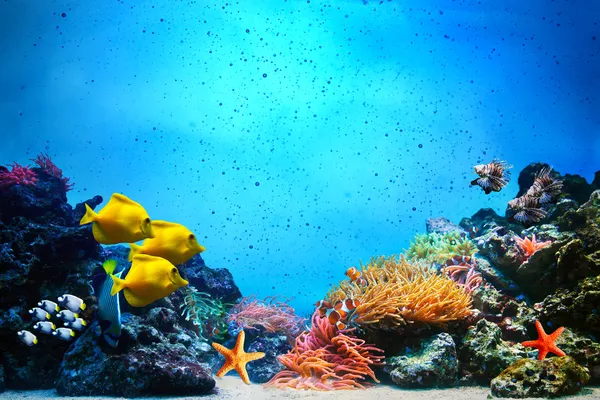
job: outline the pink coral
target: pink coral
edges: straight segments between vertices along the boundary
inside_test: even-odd
[[[264,300],[260,300],[253,297],[245,297],[230,310],[228,320],[235,323],[239,327],[243,329],[257,329],[261,327],[270,333],[279,332],[287,336],[289,341],[293,343],[294,339],[301,331],[305,319],[296,315],[294,309],[284,301],[278,301],[276,297],[268,297]]]
[[[340,332],[329,322],[327,318],[321,317],[318,311],[313,314],[311,331],[304,332],[297,338],[294,348],[286,354],[277,358],[287,369],[276,374],[265,386],[267,387],[324,390],[335,390],[365,388],[368,384],[359,382],[369,377],[378,382],[372,369],[373,366],[383,365],[383,351],[354,336],[347,335],[351,330]]]
[[[517,247],[523,256],[524,259],[526,260],[532,255],[539,250],[551,244],[551,241],[537,241],[535,234],[533,234],[531,240],[527,237],[521,238],[517,236],[513,236]]]
[[[68,178],[63,176],[62,170],[55,165],[47,154],[40,153],[36,159],[32,159],[46,174],[54,177],[59,179],[62,183],[66,192],[73,188],[74,184],[69,182],[71,180]]]
[[[36,184],[37,178],[36,173],[27,166],[23,166],[17,163],[13,163],[11,166],[11,171],[0,171],[0,189],[5,189],[10,187],[14,185],[23,185],[32,186]]]

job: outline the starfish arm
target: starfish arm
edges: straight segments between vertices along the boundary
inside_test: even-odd
[[[561,357],[566,356],[566,353],[565,353],[554,344],[551,344],[548,349],[549,351]]]
[[[250,382],[248,374],[245,367],[245,363],[241,363],[237,365],[236,364],[235,370],[237,371],[241,378],[244,383],[249,384],[250,384]]]
[[[213,342],[211,346],[221,354],[226,357],[231,354],[231,350],[228,349],[219,343]]]
[[[220,378],[233,369],[234,369],[233,365],[231,363],[227,362],[219,369],[219,370],[216,374],[216,376]]]
[[[542,360],[545,359],[546,356],[548,352],[549,351],[545,348],[541,348],[539,349],[538,360]]]
[[[532,347],[538,349],[540,349],[542,346],[540,342],[536,340],[537,341],[527,341],[520,343],[525,347]]]
[[[537,340],[544,340],[547,336],[547,335],[544,330],[542,324],[538,321],[536,320],[535,324],[537,332],[538,332],[539,339]]]
[[[236,342],[235,347],[232,349],[233,353],[239,353],[240,351],[243,352],[244,350],[245,332],[242,330],[241,330],[238,335]]]
[[[549,339],[553,342],[561,335],[565,328],[563,327],[559,327],[561,328],[556,329],[553,333],[549,335]]]
[[[255,352],[253,353],[247,353],[246,356],[246,362],[257,360],[263,358],[265,355],[265,353],[261,352]]]

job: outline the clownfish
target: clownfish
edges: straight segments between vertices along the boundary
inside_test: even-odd
[[[350,315],[360,304],[359,300],[349,299],[339,300],[332,306],[330,302],[323,300],[318,301],[316,305],[319,311],[321,317],[328,318],[329,322],[340,330],[344,330],[348,327],[347,323]]]
[[[446,266],[469,264],[470,264],[474,261],[471,257],[467,256],[461,256],[457,255],[447,260],[445,263]]]
[[[367,285],[367,281],[362,277],[362,273],[355,267],[351,267],[346,271],[345,275],[349,277],[351,281],[352,282],[356,283],[361,286],[365,286]]]

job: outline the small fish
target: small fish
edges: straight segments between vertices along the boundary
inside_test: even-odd
[[[37,303],[38,306],[47,312],[52,316],[53,315],[60,310],[60,309],[57,304],[49,300],[43,300]]]
[[[110,275],[114,283],[111,292],[112,297],[123,289],[125,298],[130,305],[134,307],[143,307],[169,295],[179,288],[188,285],[188,281],[181,277],[177,268],[166,259],[144,254],[140,254],[133,257],[132,264],[130,269],[125,279],[120,279],[114,275]]]
[[[83,300],[76,296],[68,294],[64,294],[63,296],[58,297],[58,301],[61,307],[65,308],[75,313],[79,313],[86,309],[86,305]]]
[[[470,182],[470,186],[479,186],[484,190],[485,194],[489,194],[493,191],[498,192],[507,185],[510,180],[510,173],[509,169],[513,167],[504,161],[494,160],[487,164],[483,164],[474,166],[475,173],[480,177]]]
[[[79,331],[83,330],[86,325],[87,327],[87,322],[81,318],[76,318],[75,321],[71,322],[64,322],[64,326],[68,328],[70,328],[74,330]]]
[[[365,286],[367,285],[367,281],[362,277],[362,273],[355,267],[352,267],[347,270],[345,274],[349,277],[351,281],[359,285],[360,286]]]
[[[38,322],[34,325],[33,329],[37,331],[46,334],[51,334],[53,330],[57,329],[56,328],[55,324],[49,321],[41,321],[43,322]]]
[[[33,309],[29,310],[29,313],[34,321],[43,321],[50,320],[51,316],[48,312],[43,309],[38,307],[34,307]]]
[[[57,313],[57,317],[63,321],[64,322],[73,322],[80,316],[76,313],[71,312],[73,311],[67,310],[63,310]]]
[[[336,326],[339,330],[343,330],[347,328],[347,326],[343,321],[346,317],[347,316],[341,314],[339,310],[331,310],[328,315],[328,319],[331,324]]]
[[[547,212],[540,207],[539,200],[538,198],[526,195],[523,195],[508,202],[508,208],[507,213],[509,221],[517,221],[523,224],[530,225],[539,221],[547,216]]]
[[[72,329],[66,328],[58,328],[52,332],[52,335],[57,337],[62,340],[67,341],[68,341],[72,340],[75,335],[75,333]]]
[[[113,274],[120,279],[123,271],[116,273],[117,263],[115,260],[108,260],[103,263],[103,268],[105,273],[99,274],[93,277],[93,282],[94,294],[97,299],[98,307],[97,318],[99,322],[100,330],[102,337],[107,344],[114,348],[118,347],[118,343],[121,336],[121,327],[122,329],[120,306],[120,295],[111,296],[111,291],[113,287],[113,280],[108,277]]]
[[[546,204],[551,202],[561,194],[563,187],[563,183],[560,179],[556,179],[551,176],[552,171],[552,167],[545,167],[536,173],[533,183],[526,193],[526,195],[537,198],[540,204]]]
[[[137,254],[146,254],[164,258],[171,262],[174,265],[183,264],[195,255],[205,251],[205,247],[199,244],[195,235],[187,228],[181,224],[157,220],[152,222],[152,226],[155,237],[153,238],[145,239],[141,246],[133,243],[130,244],[129,262]]]
[[[20,340],[25,344],[30,347],[37,344],[38,340],[36,336],[32,333],[26,330],[22,330],[17,332],[17,334]]]
[[[151,219],[145,209],[138,203],[119,193],[114,193],[111,197],[110,201],[97,213],[86,204],[86,213],[80,221],[80,225],[93,223],[92,230],[95,240],[100,243],[105,244],[132,243],[148,238],[154,238]]]
[[[468,256],[463,256],[457,255],[445,261],[445,265],[448,266],[456,265],[471,264],[472,262],[472,258]]]

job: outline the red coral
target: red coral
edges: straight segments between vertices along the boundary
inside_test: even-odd
[[[26,166],[22,166],[16,162],[11,165],[11,171],[0,171],[0,189],[5,189],[14,185],[23,185],[32,186],[36,184],[37,178],[36,173],[30,168]]]
[[[371,367],[384,364],[383,359],[383,350],[377,348],[356,337],[347,335],[350,330],[341,333],[325,318],[320,316],[318,311],[313,314],[311,331],[302,333],[297,339],[294,348],[286,354],[278,357],[279,361],[288,369],[276,374],[265,386],[267,387],[324,390],[334,390],[364,388],[369,385],[358,381],[371,377],[374,381],[379,383]]]
[[[280,332],[288,337],[292,344],[295,337],[299,334],[304,323],[305,319],[296,315],[293,308],[283,301],[279,301],[274,297],[268,297],[264,300],[259,300],[252,297],[245,297],[230,310],[228,320],[235,323],[239,327],[243,329],[257,329],[258,326],[263,327],[268,333]]]
[[[55,165],[47,154],[40,153],[36,159],[32,159],[46,174],[54,177],[59,179],[62,183],[66,192],[72,189],[75,183],[69,183],[70,179],[63,176],[62,170]]]

